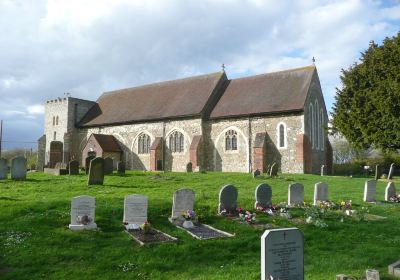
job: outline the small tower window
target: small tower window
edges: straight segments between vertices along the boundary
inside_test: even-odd
[[[179,153],[184,151],[184,138],[183,134],[177,131],[174,131],[169,137],[169,145],[171,152],[175,153]]]
[[[284,123],[279,123],[277,127],[277,140],[278,148],[286,148],[287,146],[287,139],[286,124]]]
[[[59,123],[59,118],[60,117],[56,116],[56,125],[60,124]]]
[[[225,134],[225,150],[229,151],[230,150],[237,150],[237,132],[234,130],[228,130]]]
[[[53,116],[53,127],[55,124],[55,116]]]
[[[53,140],[56,141],[56,132],[54,132],[53,136]]]
[[[150,151],[150,139],[149,135],[145,134],[141,134],[139,137],[138,144],[138,154],[148,154]]]

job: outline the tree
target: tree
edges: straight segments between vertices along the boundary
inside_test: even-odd
[[[347,70],[342,70],[341,80],[343,85],[342,89],[337,89],[336,102],[334,103],[332,125],[333,133],[340,132],[350,143],[356,147],[365,149],[371,147],[386,150],[393,150],[400,149],[400,31],[397,35],[391,38],[386,38],[380,47],[372,41],[366,51],[361,54],[360,62],[354,64]]]
[[[338,136],[330,139],[333,151],[333,160],[335,164],[342,164],[351,163],[358,160],[358,161],[367,159],[371,154],[373,152],[369,149],[366,150],[352,147],[352,145],[344,138],[340,136]]]

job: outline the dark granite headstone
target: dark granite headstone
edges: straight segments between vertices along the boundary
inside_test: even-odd
[[[107,175],[112,174],[113,172],[113,159],[109,157],[108,157],[104,159],[104,174]]]
[[[7,179],[7,175],[8,171],[7,161],[5,159],[1,158],[0,161],[0,180]]]
[[[230,212],[235,210],[237,207],[237,202],[238,192],[236,188],[232,185],[227,185],[222,188],[221,189],[219,195],[219,202],[218,213],[220,213],[225,209]]]
[[[69,162],[69,175],[79,175],[79,162],[75,160],[73,160]]]
[[[125,163],[121,161],[119,163],[118,161],[117,168],[118,175],[123,176],[125,175],[125,169],[126,171],[125,164]]]
[[[261,174],[260,170],[256,169],[253,173],[253,178],[254,178],[261,175]]]
[[[89,173],[89,169],[91,160],[92,160],[96,157],[92,156],[88,156],[85,160],[85,173],[87,174]]]
[[[22,179],[22,180],[26,179],[27,169],[27,162],[26,158],[22,157],[23,156],[19,156],[12,159],[11,170],[11,179]]]
[[[272,203],[272,187],[267,184],[264,183],[257,186],[255,192],[255,200],[256,200],[255,204],[255,208],[258,206],[265,207],[263,208],[270,206]]]
[[[91,160],[89,168],[88,185],[102,185],[104,181],[104,159],[99,157],[94,158],[96,159]]]
[[[191,172],[193,172],[193,167],[192,162],[189,162],[186,166],[186,171],[190,173]]]

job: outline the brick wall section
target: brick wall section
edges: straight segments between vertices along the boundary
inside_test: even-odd
[[[150,170],[152,171],[156,171],[157,169],[157,162],[158,160],[162,160],[162,147],[163,141],[162,137],[156,137],[150,149]]]
[[[297,134],[296,147],[296,151],[297,151],[296,155],[297,161],[303,163],[304,173],[312,173],[312,154],[311,145],[307,135],[303,134],[299,134],[298,136]]]
[[[257,133],[255,137],[255,139],[253,149],[253,170],[259,170],[262,172],[266,172],[266,162],[265,155],[266,133]]]
[[[202,137],[201,135],[194,135],[193,138],[189,151],[190,155],[190,161],[192,164],[192,169],[194,170],[198,170],[199,166],[200,168],[199,156],[201,149],[200,150]]]

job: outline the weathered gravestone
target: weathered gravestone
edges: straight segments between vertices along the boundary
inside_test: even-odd
[[[0,180],[7,179],[7,177],[8,171],[7,160],[6,160],[2,158],[0,158]]]
[[[129,195],[125,196],[124,203],[124,213],[123,222],[128,224],[125,226],[130,229],[129,225],[133,225],[137,228],[141,225],[147,221],[148,198],[146,196],[134,194],[135,195]]]
[[[265,208],[271,206],[272,202],[272,187],[267,184],[264,183],[257,186],[255,192],[255,201],[256,199],[255,205],[255,209],[258,206]]]
[[[67,164],[62,162],[57,162],[55,165],[55,169],[64,169],[64,170],[68,169],[67,166]]]
[[[232,185],[225,185],[227,186],[222,187],[219,193],[219,200],[218,213],[221,213],[224,209],[229,212],[233,212],[236,210],[237,206],[237,202],[238,192],[236,188]]]
[[[11,179],[17,180],[20,179],[26,179],[27,169],[27,162],[26,158],[19,156],[12,159],[11,170]]]
[[[187,211],[188,210],[193,210],[194,206],[194,204],[195,194],[193,190],[184,188],[176,191],[173,196],[173,203],[171,219],[172,221],[178,219],[183,219],[182,214],[182,213]]]
[[[388,175],[388,179],[391,180],[393,179],[394,165],[394,164],[393,162],[390,166],[389,174]]]
[[[108,157],[107,156],[104,160],[104,174],[107,175],[112,174],[113,172],[113,165],[114,163],[112,158]]]
[[[186,168],[186,172],[191,173],[189,172],[193,172],[193,166],[192,162],[188,162],[190,163],[187,163]]]
[[[293,183],[295,184],[290,184],[288,190],[288,204],[289,206],[298,205],[302,205],[304,202],[304,187],[303,185],[298,183]]]
[[[88,156],[85,160],[85,173],[88,174],[89,172],[90,164],[91,160],[92,160],[96,157],[92,156]]]
[[[117,171],[118,175],[123,176],[125,175],[125,163],[121,161],[119,163],[118,161],[117,167]]]
[[[385,190],[385,201],[389,201],[391,197],[397,196],[396,195],[396,190],[394,182],[389,182]]]
[[[381,179],[380,178],[381,176],[380,169],[379,165],[376,165],[375,168],[375,180]]]
[[[365,182],[364,192],[363,201],[366,202],[375,202],[376,190],[376,180],[369,180]]]
[[[380,278],[379,271],[374,269],[367,269],[366,272],[366,280],[380,280]]]
[[[276,279],[285,280],[304,280],[304,255],[303,234],[296,228],[285,228],[281,229],[274,229],[265,231],[261,238],[261,279],[264,280]]]
[[[261,175],[261,174],[260,170],[256,169],[253,173],[253,178],[255,178]]]
[[[95,221],[95,198],[90,196],[82,195],[83,196],[74,197],[71,202],[71,222],[69,226],[70,230],[76,230],[93,229],[97,228]]]
[[[90,162],[88,180],[88,185],[102,185],[104,181],[104,162],[103,158],[97,157]]]
[[[317,205],[317,202],[320,201],[327,201],[328,199],[328,185],[322,182],[318,182],[320,183],[316,183],[314,189],[314,205]]]
[[[271,165],[270,172],[270,177],[276,177],[278,172],[278,167],[276,163],[274,163]]]
[[[327,175],[326,174],[326,169],[325,165],[322,165],[321,168],[321,176]]]
[[[395,275],[395,269],[400,269],[400,260],[396,261],[396,262],[389,265],[388,267],[388,271],[389,275],[391,275],[400,276],[400,275]]]
[[[69,175],[79,175],[79,162],[75,160],[73,160],[69,162]]]

